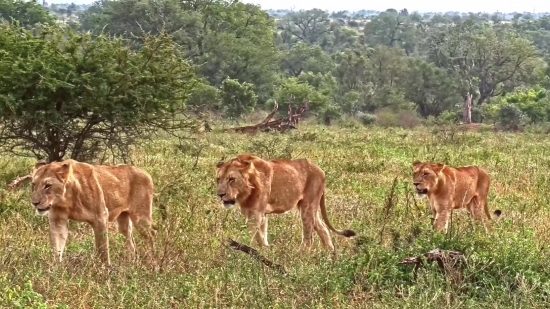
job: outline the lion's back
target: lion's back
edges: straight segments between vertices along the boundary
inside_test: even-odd
[[[304,187],[310,184],[315,184],[324,185],[325,181],[325,175],[322,169],[314,163],[306,159],[295,159],[293,160],[271,160],[270,163],[273,167],[274,177],[285,177],[287,181],[292,181],[296,184],[302,183]]]
[[[130,204],[140,204],[148,205],[152,199],[153,193],[153,182],[151,176],[145,171],[132,165],[118,165],[114,166],[100,165],[93,165],[75,162],[73,165],[73,176],[78,180],[81,185],[81,190],[83,194],[87,194],[88,190],[81,184],[90,184],[96,180],[106,200],[110,206],[117,207]]]
[[[153,184],[152,177],[144,170],[134,166],[120,164],[115,166],[97,165],[93,167],[97,178],[101,186],[110,188],[125,187],[144,189],[148,186],[152,188]]]
[[[453,172],[455,179],[455,188],[456,192],[464,192],[463,194],[467,192],[475,192],[480,195],[484,197],[488,194],[490,183],[490,177],[486,171],[482,168],[478,166],[472,165],[470,166],[465,166],[453,168]]]

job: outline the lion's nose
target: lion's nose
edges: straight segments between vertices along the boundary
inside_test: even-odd
[[[35,207],[39,205],[41,203],[39,202],[31,202],[34,207],[35,205]]]
[[[422,183],[413,183],[415,187],[417,187]]]
[[[224,197],[226,194],[224,193],[218,193],[218,195],[220,198],[220,199]]]

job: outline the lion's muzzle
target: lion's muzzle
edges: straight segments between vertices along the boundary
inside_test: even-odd
[[[32,205],[35,209],[38,215],[44,215],[48,213],[51,208],[52,205],[50,204],[45,207],[40,207],[41,202],[33,202],[35,201],[31,202]]]
[[[228,208],[234,206],[236,203],[236,198],[231,198],[227,199],[227,194],[223,193],[218,193],[218,195],[222,201],[224,206],[224,207]],[[225,196],[225,200],[224,198]]]
[[[421,183],[414,183],[414,186],[415,190],[419,196],[423,196],[427,194],[428,193],[428,189],[426,188],[421,188]]]

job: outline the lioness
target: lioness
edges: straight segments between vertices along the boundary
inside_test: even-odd
[[[127,165],[108,166],[80,163],[72,159],[48,164],[44,162],[39,162],[35,164],[32,175],[32,194],[31,203],[39,215],[48,215],[50,227],[50,241],[54,259],[61,261],[68,234],[67,221],[69,219],[90,224],[94,231],[96,248],[101,258],[106,264],[110,266],[107,231],[107,223],[117,219],[119,232],[126,237],[125,245],[132,255],[136,253],[131,233],[133,223],[152,249],[153,245],[152,238],[156,233],[152,228],[152,215],[153,181],[148,173],[135,167]]]
[[[320,218],[318,210],[320,205],[322,218],[330,229],[340,235],[348,237],[355,236],[355,232],[351,230],[336,230],[329,222],[325,206],[325,176],[323,171],[316,165],[304,159],[294,160],[275,160],[265,161],[249,154],[241,154],[226,162],[219,162],[216,167],[217,183],[217,193],[226,208],[233,206],[238,201],[242,214],[247,218],[249,230],[255,232],[254,236],[260,246],[268,246],[267,235],[267,219],[266,214],[282,214],[298,207],[300,211],[303,225],[303,237],[302,242],[305,248],[309,248],[312,243],[312,234],[314,229],[317,233],[325,246],[332,251],[334,247],[327,229]]]
[[[415,161],[413,164],[413,182],[415,190],[420,197],[427,196],[431,205],[433,218],[434,219],[433,228],[439,231],[447,230],[447,226],[452,210],[461,208],[465,206],[475,220],[483,220],[483,211],[490,221],[491,217],[488,207],[487,198],[490,185],[490,178],[486,171],[479,167],[475,166],[469,166],[453,168],[441,163],[435,163]],[[494,215],[498,217],[502,212],[499,210],[495,210]]]

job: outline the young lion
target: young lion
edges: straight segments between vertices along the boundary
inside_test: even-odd
[[[50,227],[50,241],[54,258],[61,261],[68,234],[67,221],[69,219],[90,224],[94,231],[96,248],[103,262],[110,266],[107,231],[107,223],[117,219],[119,232],[125,236],[126,240],[125,245],[132,255],[136,254],[132,234],[132,222],[148,243],[149,247],[153,249],[152,237],[156,233],[152,228],[152,215],[153,181],[148,173],[135,167],[122,164],[115,166],[92,165],[71,160],[47,164],[43,162],[36,163],[32,175],[32,194],[31,203],[39,215],[48,215]]]
[[[304,159],[294,160],[275,160],[265,161],[249,154],[241,154],[227,162],[219,162],[216,167],[217,183],[217,193],[226,208],[232,207],[238,201],[242,214],[249,220],[248,227],[253,232],[256,240],[260,246],[268,246],[267,235],[267,219],[266,214],[282,214],[298,207],[300,211],[303,225],[303,243],[306,249],[311,246],[313,229],[317,232],[326,248],[332,251],[334,247],[327,229],[320,218],[318,211],[320,207],[322,217],[327,226],[336,233],[347,237],[356,236],[352,230],[336,230],[329,222],[325,206],[325,176],[323,171],[316,165]]]
[[[465,206],[475,220],[483,220],[483,211],[490,221],[491,217],[488,207],[487,199],[490,183],[490,178],[486,171],[479,167],[475,166],[469,166],[453,168],[441,163],[435,163],[415,161],[413,164],[413,183],[417,194],[421,197],[427,196],[431,205],[434,222],[433,229],[440,231],[447,230],[447,226],[452,210],[461,208]],[[497,217],[501,214],[501,210],[495,210],[494,215]]]

